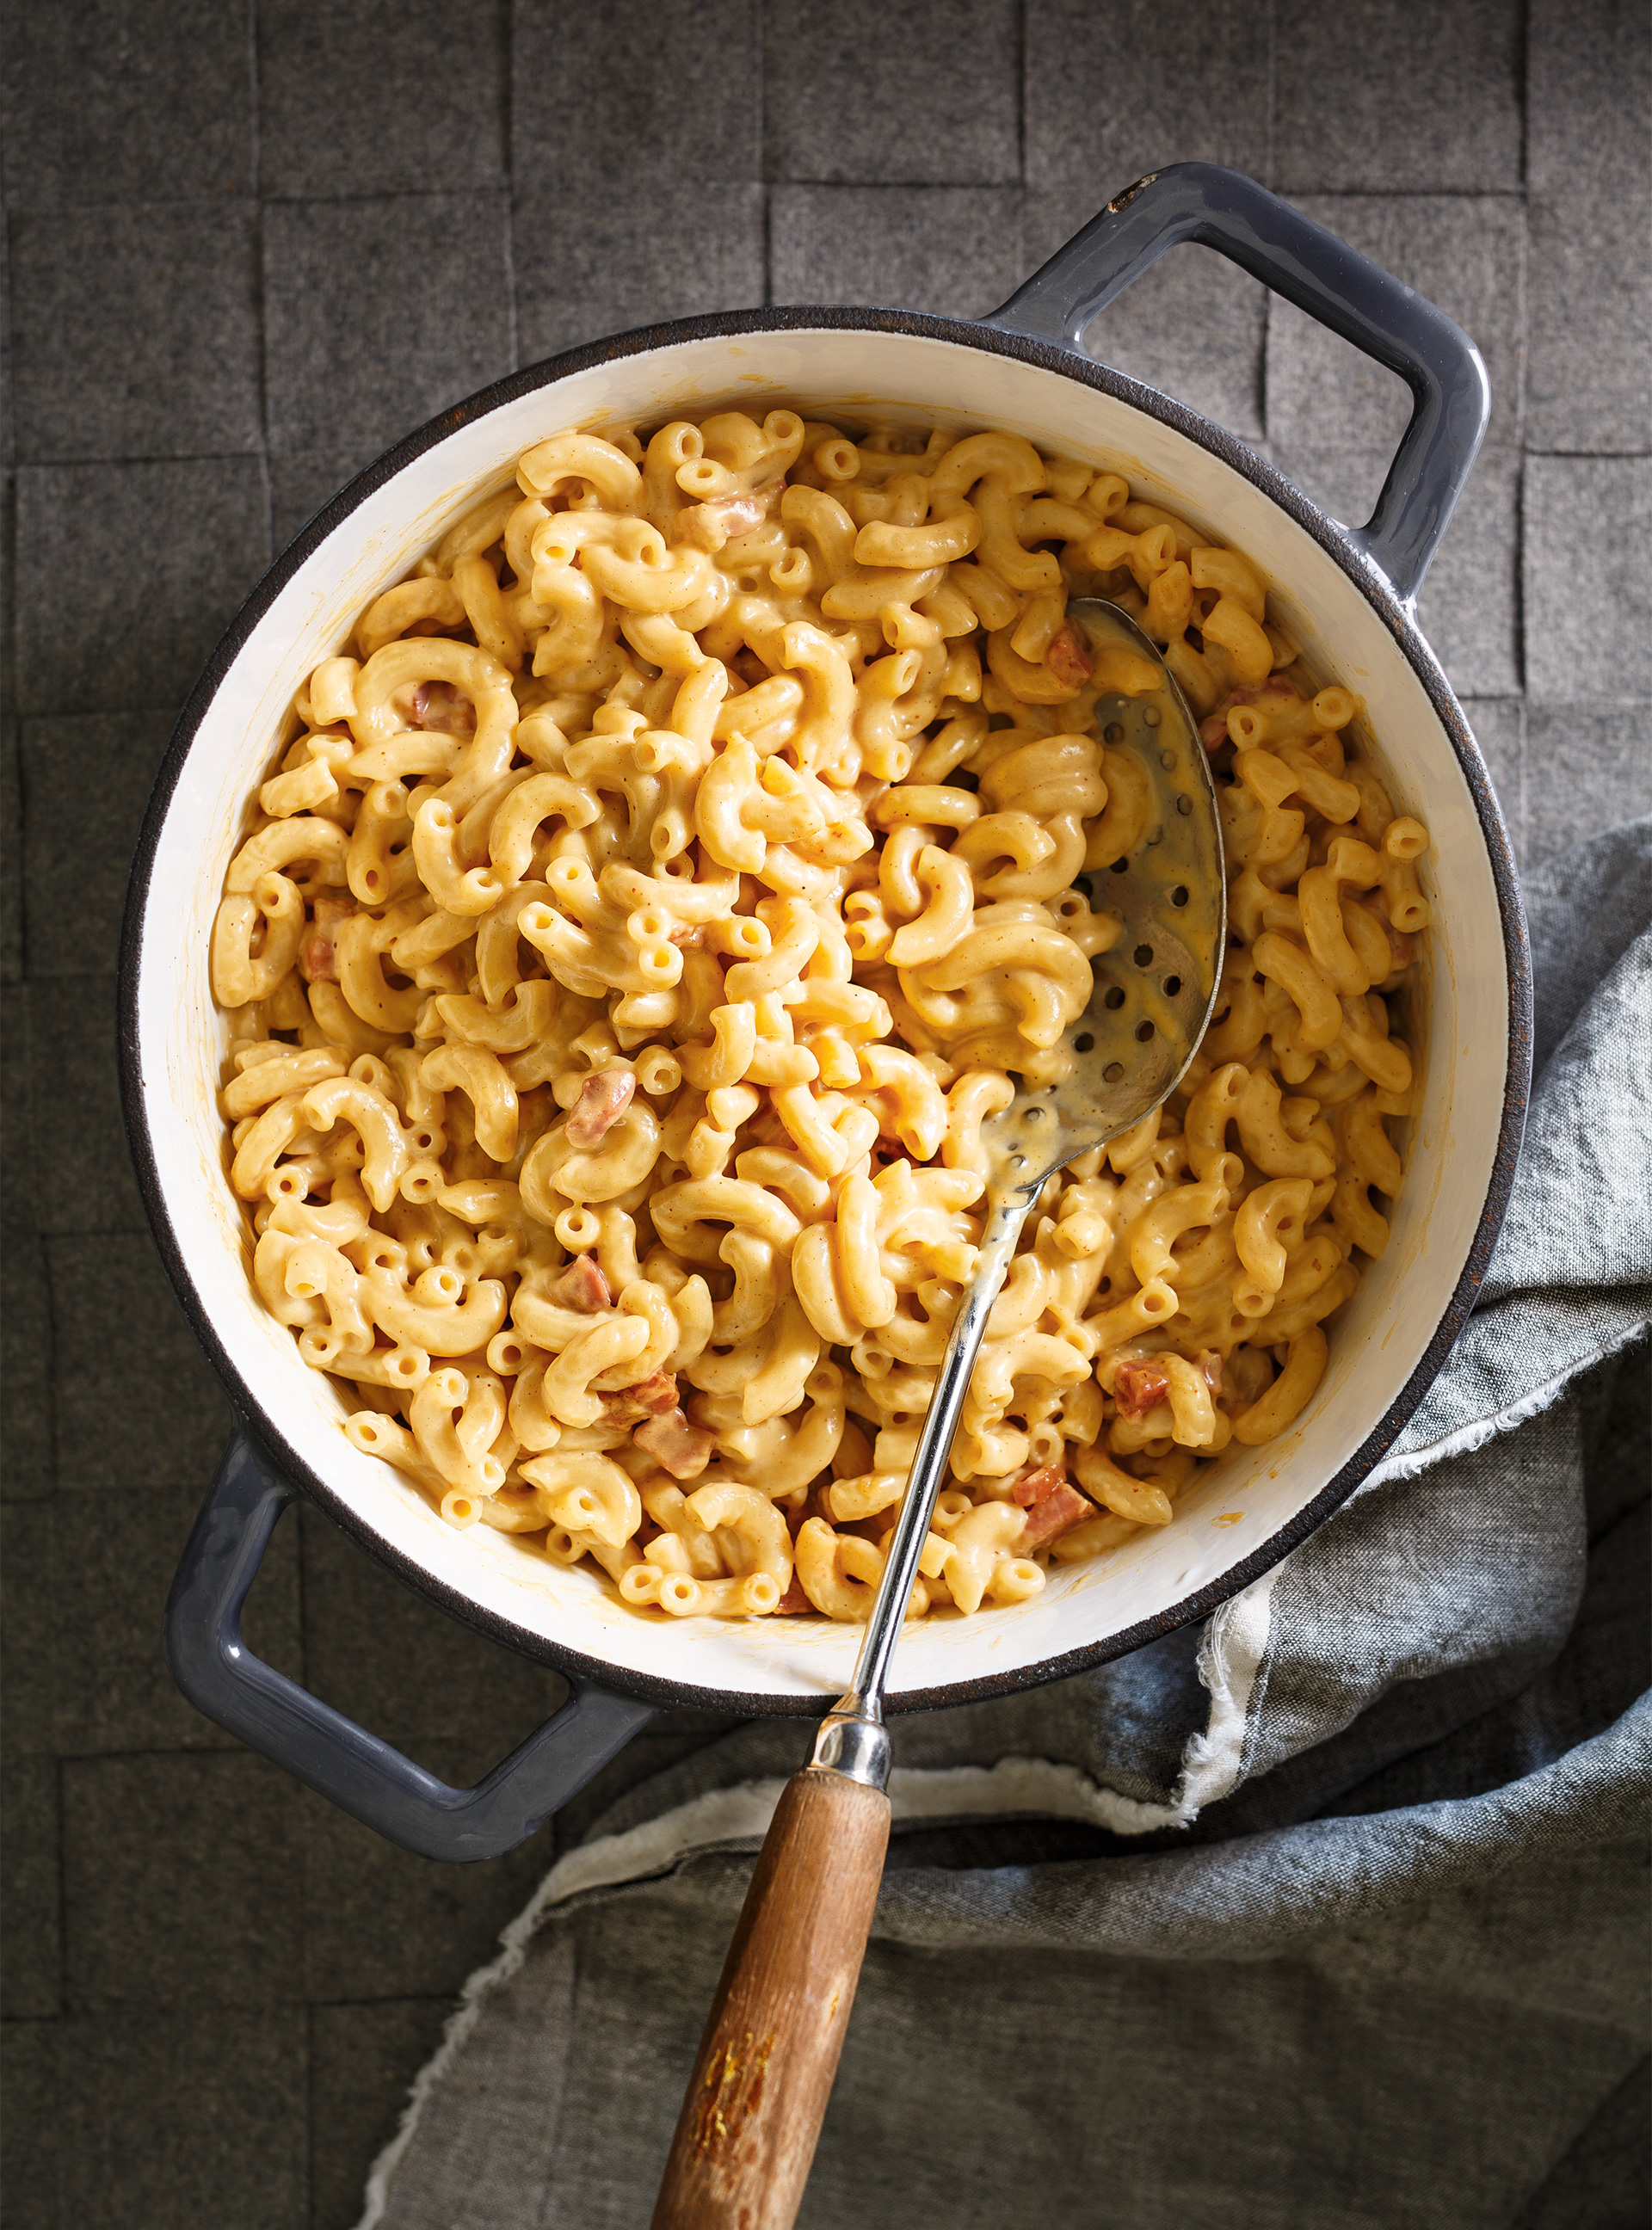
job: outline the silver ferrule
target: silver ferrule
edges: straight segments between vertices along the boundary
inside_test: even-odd
[[[890,1766],[890,1741],[882,1720],[881,1702],[852,1693],[842,1698],[820,1726],[810,1763],[812,1769],[834,1773],[882,1791],[887,1789]]]

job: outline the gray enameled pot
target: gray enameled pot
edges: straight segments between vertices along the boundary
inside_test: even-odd
[[[1303,1419],[1281,1441],[1227,1459],[1182,1499],[1175,1524],[1090,1566],[1064,1567],[1031,1604],[909,1627],[898,1660],[894,1710],[961,1703],[1071,1674],[1211,1612],[1323,1522],[1381,1460],[1451,1349],[1485,1271],[1513,1180],[1529,1079],[1530,971],[1515,870],[1482,758],[1413,615],[1416,593],[1475,460],[1488,409],[1484,369],[1470,342],[1438,311],[1249,179],[1192,164],[1147,177],[1113,201],[994,316],[974,323],[881,310],[770,309],[682,321],[596,343],[504,379],[407,438],[327,505],[270,568],[215,651],[184,711],[157,780],[132,873],[121,956],[121,1054],[127,1128],[149,1215],[180,1299],[242,1420],[184,1556],[167,1612],[167,1645],[177,1678],[198,1708],[355,1815],[414,1851],[461,1860],[495,1855],[530,1834],[661,1705],[818,1716],[845,1683],[857,1630],[802,1621],[660,1621],[620,1608],[590,1573],[560,1569],[505,1535],[448,1528],[404,1479],[348,1446],[334,1383],[307,1368],[252,1292],[242,1214],[228,1185],[216,1092],[225,1035],[207,983],[208,934],[244,802],[265,775],[282,714],[309,669],[343,644],[365,602],[406,570],[477,496],[507,482],[521,448],[567,424],[649,424],[738,404],[1015,429],[1042,445],[1107,463],[1257,562],[1317,672],[1359,693],[1395,795],[1435,836],[1425,882],[1436,917],[1423,1000],[1427,1079],[1390,1247],[1339,1321],[1328,1379]],[[567,1705],[474,1789],[451,1789],[249,1653],[239,1613],[280,1511],[301,1492],[431,1602],[566,1674]],[[1416,404],[1371,522],[1351,533],[1218,426],[1083,354],[1081,332],[1164,250],[1183,241],[1213,247],[1408,381]]]

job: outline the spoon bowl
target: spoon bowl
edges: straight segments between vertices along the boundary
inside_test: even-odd
[[[1009,1107],[981,1126],[997,1191],[1010,1199],[1036,1191],[1059,1167],[1141,1122],[1174,1090],[1197,1049],[1215,1005],[1226,939],[1225,878],[1221,821],[1210,763],[1187,702],[1155,645],[1124,611],[1100,598],[1069,603],[1067,622],[1081,631],[1094,669],[1128,686],[1104,692],[1096,705],[1111,809],[1096,826],[1099,834],[1114,826],[1122,854],[1086,867],[1074,886],[1094,913],[1117,919],[1118,934],[1093,960],[1094,989],[1088,1006],[1062,1035],[1066,1073],[1052,1084],[1022,1083]]]

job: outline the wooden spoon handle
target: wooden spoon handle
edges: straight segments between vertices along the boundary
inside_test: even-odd
[[[879,1891],[890,1827],[890,1800],[881,1791],[834,1772],[806,1768],[790,1781],[776,1808],[732,1939],[687,2090],[653,2218],[653,2230],[791,2230],[802,2199],[839,2059]]]

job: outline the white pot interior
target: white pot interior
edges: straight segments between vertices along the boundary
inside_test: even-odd
[[[308,1466],[398,1556],[523,1632],[652,1679],[780,1699],[833,1696],[847,1685],[860,1629],[819,1621],[669,1620],[623,1608],[587,1570],[565,1569],[485,1525],[456,1532],[390,1467],[350,1447],[335,1382],[303,1365],[291,1334],[263,1312],[250,1286],[248,1236],[225,1173],[224,1131],[214,1099],[226,1034],[208,984],[209,931],[248,799],[268,773],[289,701],[318,660],[342,648],[365,603],[409,569],[478,494],[508,480],[520,449],[559,429],[637,425],[737,406],[1012,429],[1042,445],[1125,471],[1138,495],[1170,505],[1260,564],[1317,672],[1362,694],[1396,802],[1427,822],[1435,841],[1422,880],[1435,909],[1426,1025],[1426,1086],[1390,1248],[1335,1325],[1327,1379],[1295,1428],[1261,1450],[1234,1450],[1178,1502],[1175,1521],[1090,1565],[1052,1568],[1047,1589],[1028,1604],[908,1627],[895,1662],[896,1693],[1012,1674],[1139,1627],[1216,1582],[1265,1546],[1345,1465],[1404,1387],[1444,1313],[1475,1234],[1495,1157],[1505,1088],[1509,996],[1497,892],[1471,794],[1436,712],[1381,617],[1308,534],[1243,477],[1188,439],[1120,401],[1049,371],[940,338],[812,329],[682,341],[569,376],[464,424],[367,496],[299,568],[255,627],[206,711],[165,813],[145,906],[138,1023],[144,1102],[166,1209],[188,1273],[252,1401]]]

